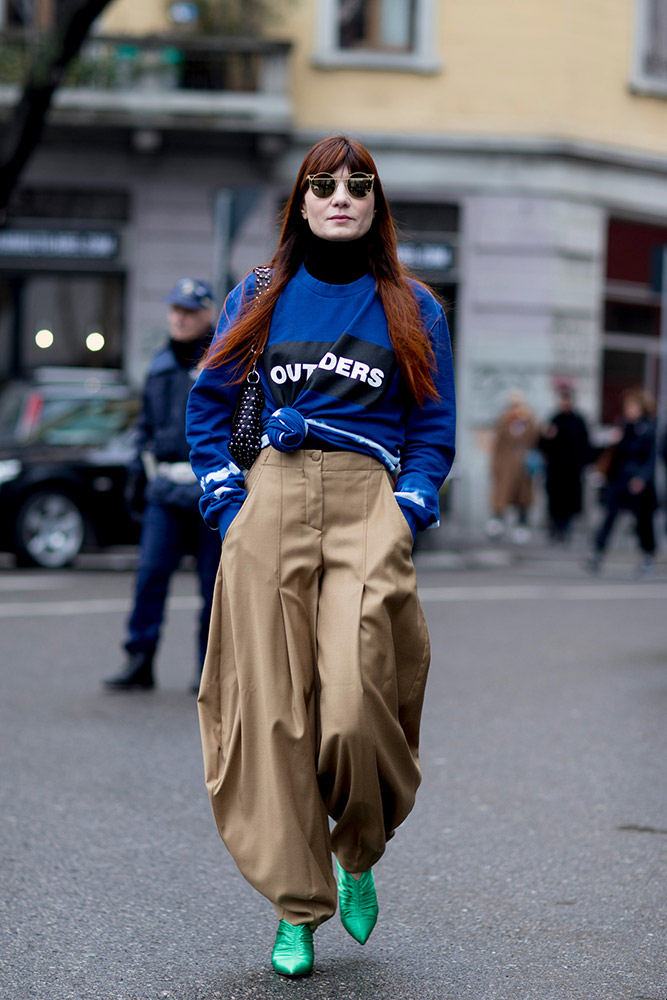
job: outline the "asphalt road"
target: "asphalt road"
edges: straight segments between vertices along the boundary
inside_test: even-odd
[[[204,788],[194,697],[188,693],[194,654],[194,582],[190,573],[179,574],[158,667],[159,689],[152,693],[103,693],[99,680],[120,664],[120,644],[133,576],[125,571],[81,570],[59,573],[0,570],[0,748],[2,756],[0,867],[0,996],[14,1000],[234,1000],[282,998],[401,1000],[667,1000],[667,721],[667,570],[648,583],[633,582],[629,566],[621,561],[597,581],[586,578],[571,558],[535,555],[514,566],[483,559],[453,562],[435,553],[424,557],[419,577],[434,650],[421,742],[424,778],[417,805],[375,870],[381,909],[377,930],[362,950],[333,918],[316,935],[316,971],[309,980],[290,982],[274,975],[268,962],[276,925],[272,907],[244,883],[217,837]]]

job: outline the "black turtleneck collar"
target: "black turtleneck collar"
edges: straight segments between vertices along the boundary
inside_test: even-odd
[[[318,237],[310,231],[308,235],[308,240],[304,262],[305,268],[314,279],[330,284],[347,284],[357,280],[369,272],[368,260],[369,236],[367,234],[357,240],[339,241],[326,240]]]
[[[203,336],[193,341],[177,341],[170,338],[169,344],[171,349],[179,364],[184,368],[189,370],[193,368],[200,362],[212,339],[213,330],[210,330]]]

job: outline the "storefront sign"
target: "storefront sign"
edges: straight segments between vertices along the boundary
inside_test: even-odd
[[[415,269],[446,271],[452,269],[454,262],[454,250],[452,246],[447,244],[415,243],[407,243],[398,245],[398,258],[407,267]]]
[[[119,245],[119,238],[116,233],[108,231],[33,230],[0,230],[0,257],[96,260],[112,260],[118,255]]]

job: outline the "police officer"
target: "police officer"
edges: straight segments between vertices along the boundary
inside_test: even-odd
[[[138,426],[137,457],[128,475],[129,503],[136,507],[139,493],[143,495],[142,527],[134,606],[128,622],[125,646],[127,661],[119,673],[104,680],[105,688],[115,690],[138,690],[154,688],[153,663],[158,643],[170,579],[185,553],[196,555],[202,605],[197,640],[198,666],[191,690],[197,690],[206,649],[213,591],[220,555],[220,535],[205,526],[197,508],[201,490],[190,467],[188,446],[185,435],[185,409],[196,368],[211,340],[214,300],[210,284],[198,279],[182,278],[167,296],[170,340],[154,357],[145,382]]]

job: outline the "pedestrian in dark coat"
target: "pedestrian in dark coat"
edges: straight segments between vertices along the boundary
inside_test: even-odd
[[[554,541],[563,542],[568,540],[573,518],[583,510],[582,476],[585,466],[593,459],[586,422],[582,416],[573,409],[573,396],[570,388],[562,388],[559,393],[559,407],[543,430],[539,442],[539,446],[545,458],[546,466],[545,488],[548,500],[549,526],[550,536]]]
[[[617,441],[612,452],[603,499],[608,512],[594,538],[594,550],[589,566],[592,571],[598,570],[617,516],[623,510],[631,511],[635,519],[637,536],[643,556],[639,571],[642,576],[651,572],[655,550],[653,518],[657,503],[655,485],[656,435],[655,406],[649,394],[642,390],[628,390],[623,397],[623,426],[618,430]]]
[[[196,667],[192,690],[197,691],[206,650],[213,593],[220,555],[220,535],[204,526],[197,507],[202,491],[189,463],[189,447],[185,434],[185,410],[197,367],[212,339],[213,295],[210,286],[202,280],[186,278],[178,282],[167,298],[170,340],[154,357],[144,386],[141,411],[137,428],[137,457],[129,470],[130,504],[143,506],[139,565],[136,579],[134,606],[128,622],[125,646],[127,661],[120,673],[106,679],[103,685],[114,690],[148,689],[154,686],[153,663],[158,644],[170,580],[185,554],[196,555],[202,605],[196,639]]]

